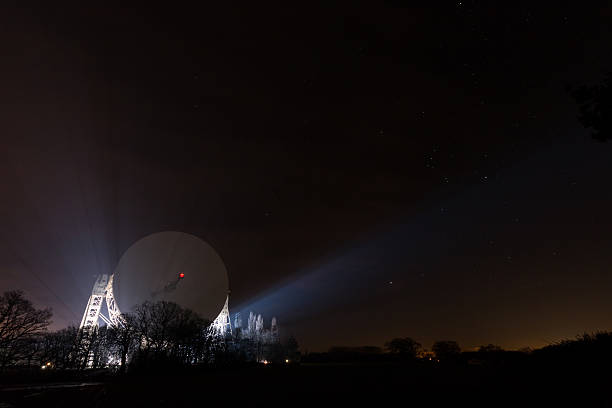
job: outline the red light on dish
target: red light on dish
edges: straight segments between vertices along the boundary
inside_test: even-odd
[[[185,274],[184,273],[180,273],[179,276],[180,279],[184,278]]]

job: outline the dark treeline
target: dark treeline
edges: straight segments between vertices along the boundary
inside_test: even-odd
[[[462,366],[503,367],[514,369],[537,366],[552,368],[558,367],[597,368],[612,363],[612,333],[604,332],[582,335],[572,340],[565,340],[534,350],[509,351],[492,344],[484,345],[474,351],[462,351],[457,341],[436,341],[429,350],[411,338],[394,338],[382,347],[373,346],[355,347],[332,347],[327,352],[301,354],[296,340],[292,337],[281,343],[278,339],[271,341],[255,336],[244,335],[238,330],[227,336],[215,335],[209,322],[192,311],[170,302],[146,302],[135,308],[134,313],[122,315],[123,323],[115,327],[104,326],[87,330],[72,326],[54,332],[46,331],[53,315],[49,309],[37,309],[18,291],[9,291],[0,296],[0,368],[29,367],[51,371],[108,368],[120,371],[130,370],[136,372],[172,368],[249,363],[296,363],[325,364],[348,363],[405,364],[417,366],[440,367]]]
[[[301,356],[302,363],[326,364],[345,363],[353,364],[376,363],[404,364],[437,367],[454,367],[467,366],[516,369],[538,367],[550,369],[561,368],[573,368],[598,369],[612,363],[612,332],[599,332],[592,334],[581,334],[574,339],[563,340],[538,349],[505,350],[498,346],[491,344],[480,346],[477,350],[463,351],[456,341],[436,341],[428,351],[417,342],[410,338],[397,338],[386,343],[384,348],[375,346],[349,347],[332,347],[326,352],[307,352]]]
[[[38,310],[18,291],[9,291],[0,297],[0,368],[19,367],[38,367],[42,370],[78,370],[108,368],[124,371],[128,368],[135,370],[165,369],[173,367],[256,362],[281,363],[299,361],[298,343],[293,337],[284,342],[271,341],[253,336],[241,336],[239,330],[227,336],[216,335],[210,323],[190,310],[171,302],[146,302],[136,307],[133,314],[122,314],[122,323],[114,327],[105,326],[83,329],[73,326],[52,332],[46,331],[52,315],[50,309]]]

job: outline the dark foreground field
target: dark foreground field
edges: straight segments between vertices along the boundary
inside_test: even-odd
[[[608,406],[612,401],[609,389],[610,372],[565,372],[561,369],[549,370],[536,369],[521,373],[483,367],[463,366],[459,367],[347,364],[343,365],[260,366],[213,369],[196,369],[179,372],[150,372],[146,374],[115,376],[102,372],[76,377],[59,377],[37,378],[28,383],[6,380],[0,392],[0,407],[131,406],[171,407],[205,406],[216,403],[232,406],[302,406],[316,404],[344,406],[365,404],[375,406],[385,405],[406,406],[423,403],[429,406],[446,406],[466,403],[470,406],[531,406],[578,405],[593,403],[598,406]]]

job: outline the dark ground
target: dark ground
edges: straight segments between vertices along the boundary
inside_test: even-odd
[[[390,405],[409,406],[417,403],[432,406],[464,405],[473,406],[524,406],[581,405],[609,406],[612,402],[609,390],[610,370],[576,369],[566,370],[562,368],[522,370],[491,368],[479,366],[423,366],[388,364],[315,364],[296,366],[258,366],[192,370],[175,373],[165,372],[120,376],[109,376],[104,373],[77,378],[48,377],[27,385],[14,383],[19,378],[14,378],[0,387],[0,407],[132,406],[171,407],[205,406],[215,402],[228,406],[302,406],[320,404],[341,406],[356,405]]]

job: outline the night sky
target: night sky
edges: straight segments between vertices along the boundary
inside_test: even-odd
[[[411,336],[428,348],[436,340],[457,340],[464,350],[491,342],[506,348],[535,347],[588,331],[612,329],[612,251],[610,233],[612,226],[612,145],[595,141],[576,119],[578,109],[565,87],[599,82],[612,68],[612,6],[603,2],[421,2],[395,1],[302,7],[199,3],[199,7],[166,3],[164,8],[71,4],[44,2],[35,7],[2,6],[0,13],[0,290],[21,289],[38,305],[54,308],[53,329],[79,322],[97,273],[112,273],[122,253],[138,239],[157,231],[176,230],[200,236],[216,249],[227,265],[232,293],[230,311],[261,312],[267,320],[276,315],[284,335],[294,334],[304,350],[323,350],[333,345],[379,345],[396,336]]]

